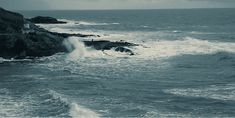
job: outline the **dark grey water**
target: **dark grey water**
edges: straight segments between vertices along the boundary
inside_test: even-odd
[[[60,25],[38,25],[52,31],[74,33],[79,32],[88,34],[93,33],[101,35],[99,38],[94,38],[94,40],[125,40],[131,42],[145,45],[131,49],[137,54],[134,56],[130,56],[112,51],[106,51],[107,55],[102,52],[87,48],[78,40],[92,40],[88,38],[82,38],[70,37],[70,39],[77,48],[69,54],[59,54],[34,60],[24,60],[14,61],[1,59],[0,68],[0,116],[5,117],[114,117],[184,117],[235,117],[235,41],[235,9],[195,9],[191,10],[149,10],[115,11],[21,11],[25,16],[30,17],[41,15],[51,16],[68,21],[68,24]]]

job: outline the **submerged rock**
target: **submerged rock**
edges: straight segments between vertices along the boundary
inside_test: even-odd
[[[49,17],[45,16],[47,17],[43,16],[39,16],[29,19],[28,20],[33,23],[48,24],[64,24],[68,22],[60,21],[59,21],[55,18]]]

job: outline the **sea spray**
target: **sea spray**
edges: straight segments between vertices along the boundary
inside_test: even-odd
[[[0,57],[0,63],[3,63],[4,62],[4,58]]]
[[[84,43],[80,42],[77,37],[71,37],[67,39],[64,41],[64,44],[69,52],[71,53],[68,55],[69,59],[74,60],[76,60],[80,58],[83,58],[85,54],[87,51],[85,46]]]
[[[67,38],[64,42],[64,44],[69,52],[70,52],[68,56],[68,60],[74,60],[83,59],[87,57],[92,58],[98,58],[103,57],[106,55],[101,51],[96,50],[91,47],[86,47],[83,42],[79,41],[79,38],[77,37],[71,37]]]
[[[72,103],[71,106],[70,112],[70,116],[74,118],[98,118],[101,116],[99,114],[95,113],[95,112],[88,109],[82,107],[75,103]]]

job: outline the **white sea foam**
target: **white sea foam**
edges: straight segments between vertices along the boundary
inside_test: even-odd
[[[77,37],[71,37],[67,39],[64,42],[64,44],[70,52],[68,56],[68,59],[71,60],[75,60],[87,57],[101,57],[106,55],[101,51],[98,51],[88,47],[85,47],[84,43],[78,40],[80,39]]]
[[[91,110],[77,104],[78,103],[73,102],[68,99],[63,95],[59,93],[58,93],[55,91],[51,90],[49,91],[51,95],[52,95],[54,99],[59,99],[63,102],[69,105],[70,107],[69,115],[74,118],[99,118],[100,116],[101,115]]]
[[[163,40],[152,42],[148,42],[143,45],[145,46],[139,46],[135,48],[134,47],[134,52],[138,53],[137,54],[137,57],[146,58],[160,58],[176,56],[181,55],[186,55],[186,54],[190,55],[207,54],[211,54],[219,52],[226,52],[235,53],[235,43],[227,42],[215,42],[217,41],[212,42],[205,40],[196,39],[189,37],[184,38],[186,39],[181,40],[169,41]]]
[[[146,113],[143,117],[144,118],[170,118],[168,117],[172,118],[170,117],[179,118],[189,118],[194,117],[192,115],[188,114],[177,113],[175,112],[176,113],[168,112],[163,112],[155,110],[151,111],[150,111]]]
[[[70,116],[74,118],[99,118],[100,116],[100,115],[93,111],[89,109],[87,109],[83,107],[78,105],[79,104],[73,103],[72,102],[70,112]]]
[[[124,40],[130,42],[141,44],[141,46],[133,47],[131,49],[136,55],[131,57],[135,57],[141,59],[160,59],[165,58],[182,55],[192,55],[211,54],[219,52],[224,52],[235,53],[235,43],[229,42],[210,41],[206,40],[197,39],[190,37],[186,37],[180,40],[172,40],[158,39],[158,37],[163,37],[171,35],[179,32],[181,32],[177,30],[172,32],[166,32],[162,31],[156,32],[124,32],[120,31],[116,32],[112,31],[104,31],[98,30],[94,32],[92,31],[75,29],[71,30],[70,28],[50,26],[45,26],[51,28],[48,28],[52,31],[60,32],[73,33],[96,34],[98,34],[102,36],[100,37],[93,37],[94,40],[104,40],[117,41]],[[75,54],[78,53],[77,56],[81,55],[85,56],[89,56],[98,57],[100,56],[105,57],[103,56],[110,57],[100,52],[102,51],[93,51],[95,50],[90,51],[89,49],[84,47],[84,45],[79,45],[82,43],[80,42],[75,42],[75,44],[79,44],[78,48],[76,48],[77,50],[73,52],[73,55],[76,56]],[[111,57],[124,57],[127,55],[122,55],[122,53],[118,53],[112,50],[110,51],[104,51],[109,55],[111,55]],[[80,38],[80,40],[82,39],[87,40],[86,38]],[[80,49],[82,51],[77,51]]]
[[[85,47],[83,43],[78,40],[81,40],[76,37],[71,37],[66,40],[65,44],[66,44],[69,50],[71,50],[69,57],[74,60],[78,59],[82,57],[106,58],[115,57],[128,57],[142,59],[158,59],[167,58],[175,56],[186,55],[194,55],[213,54],[219,52],[224,52],[235,53],[235,43],[214,41],[202,40],[189,37],[185,37],[184,39],[180,40],[164,40],[154,41],[144,42],[138,43],[142,45],[134,47],[130,47],[130,48],[135,54],[134,56],[130,56],[124,53],[116,52],[114,50],[98,51],[88,47]],[[120,40],[120,37],[126,36],[124,35],[115,35],[113,36],[109,36],[108,38],[115,41],[116,40]],[[76,49],[72,51],[71,48],[72,48]],[[103,39],[105,39],[108,37],[104,37]]]
[[[203,88],[194,88],[178,89],[174,89],[164,90],[164,92],[180,96],[184,96],[197,97],[201,97],[214,99],[221,100],[233,100],[234,102],[235,98],[235,84],[226,84],[228,85],[223,85],[215,86],[217,85],[210,86]]]
[[[5,59],[1,57],[0,58],[0,63],[7,62],[11,62],[16,60],[13,59]]]
[[[10,59],[5,59],[1,57],[0,58],[0,63],[7,62],[29,62],[33,60],[30,59],[12,59],[14,58]]]
[[[16,117],[21,118],[25,117],[25,115],[23,107],[25,106],[25,102],[16,98],[11,96],[11,91],[8,91],[10,90],[3,88],[5,89],[0,89],[0,117]]]
[[[109,23],[101,23],[91,22],[79,21],[75,24],[82,25],[95,25],[93,26],[98,25],[109,25]]]
[[[72,20],[62,19],[58,19],[61,21],[67,22],[67,24],[71,24],[80,25],[89,25],[87,26],[92,25],[90,26],[95,25],[93,26],[98,25],[96,26],[103,25],[118,25],[121,23],[107,23],[97,22],[93,22],[89,21],[91,22],[85,21],[78,21]]]
[[[4,58],[0,57],[0,63],[4,62],[6,60]]]

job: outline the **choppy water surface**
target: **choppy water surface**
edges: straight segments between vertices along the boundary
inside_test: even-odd
[[[81,40],[91,40],[91,38],[84,38],[70,37],[69,41],[77,48],[69,54],[60,53],[49,57],[45,57],[33,60],[7,60],[0,58],[0,117],[76,117],[81,118],[94,117],[141,117],[145,118],[166,117],[235,117],[235,111],[235,28],[234,9],[195,9],[193,10],[154,10],[132,11],[21,11],[25,16],[30,17],[41,15],[52,16],[67,21],[67,24],[55,25],[38,25],[51,31],[73,33],[98,34],[102,37],[92,38],[95,40],[111,40],[115,41],[124,40],[130,42],[141,44],[142,46],[130,48],[135,52],[135,56],[130,56],[112,51],[97,51],[84,46]]]

